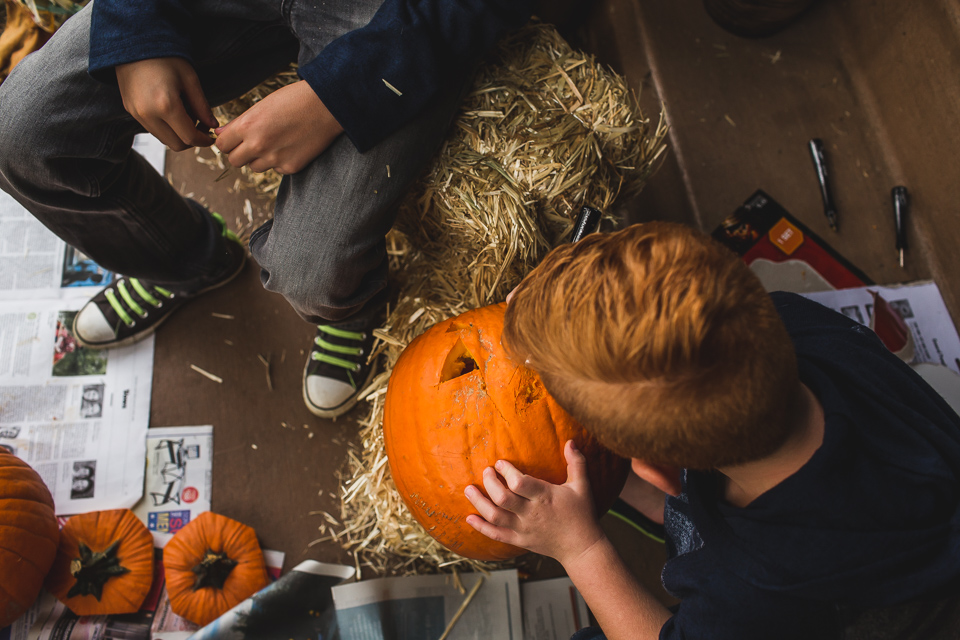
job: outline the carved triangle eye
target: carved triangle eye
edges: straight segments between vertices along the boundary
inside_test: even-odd
[[[440,384],[448,381],[468,374],[479,369],[476,361],[462,341],[459,338],[448,354],[441,369]]]

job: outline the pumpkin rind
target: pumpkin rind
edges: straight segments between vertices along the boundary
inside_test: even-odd
[[[504,560],[524,553],[521,549],[491,540],[468,525],[465,516],[476,511],[462,492],[471,483],[482,489],[482,470],[500,459],[508,460],[524,473],[557,484],[565,482],[567,473],[562,446],[571,438],[586,457],[595,503],[600,513],[606,512],[623,488],[630,462],[607,451],[553,400],[534,371],[510,360],[500,343],[506,305],[500,304],[472,310],[433,326],[407,346],[392,371],[385,400],[384,439],[392,477],[403,500],[421,525],[438,541],[462,556],[483,560]]]
[[[76,615],[107,615],[138,612],[153,584],[154,561],[153,538],[146,526],[127,508],[82,514],[71,517],[63,527],[57,557],[45,587]],[[71,571],[71,564],[81,556],[80,547],[81,542],[93,552],[103,552],[116,542],[116,555],[121,566],[129,571],[112,577],[103,585],[100,600],[93,595],[68,595],[78,582]]]
[[[0,629],[6,627],[23,614],[35,601],[56,556],[59,534],[52,496],[40,477],[27,463],[6,452],[0,452]]]
[[[250,527],[219,514],[205,512],[176,533],[164,548],[164,567],[167,590],[172,610],[177,614],[201,626],[208,624],[268,584],[265,562],[254,530]],[[222,588],[204,587],[194,590],[198,575],[192,570],[202,563],[208,551],[222,553],[237,563],[227,575]]]

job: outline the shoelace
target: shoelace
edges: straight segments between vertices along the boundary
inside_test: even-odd
[[[221,228],[222,236],[232,241],[242,244],[237,234],[228,228],[222,216],[215,212],[210,212],[210,214],[217,222]]]
[[[332,343],[324,340],[322,336],[317,336],[314,341],[316,346],[324,351],[313,350],[310,355],[313,360],[325,363],[345,369],[353,387],[357,387],[350,372],[358,372],[361,368],[362,364],[331,355],[325,351],[344,355],[361,356],[365,353],[362,347],[354,347]],[[366,333],[348,331],[327,325],[318,325],[319,331],[324,334],[343,339],[361,341],[366,338]]]
[[[115,286],[122,299],[133,312],[142,319],[148,318],[148,312],[135,300],[126,287],[127,279],[141,299],[155,308],[162,307],[163,302],[152,295],[144,285],[136,278],[121,278]],[[128,328],[134,327],[136,322],[126,310],[112,287],[105,290],[104,294],[111,307]],[[210,213],[221,229],[221,235],[229,240],[240,243],[239,237],[231,230],[227,226],[222,216],[214,211]],[[154,292],[167,299],[175,298],[175,294],[157,285],[150,285]]]
[[[128,328],[134,327],[136,322],[124,307],[113,288],[106,288],[104,294],[111,307]],[[115,286],[122,299],[133,313],[142,318],[148,317],[148,313],[133,297],[126,286],[127,278],[121,278]],[[155,308],[162,308],[163,301],[157,299],[137,278],[129,278],[130,284],[143,301]],[[154,292],[167,299],[172,299],[175,294],[159,286],[150,285]]]

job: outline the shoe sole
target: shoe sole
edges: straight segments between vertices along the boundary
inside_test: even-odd
[[[126,346],[136,343],[150,336],[167,320],[177,312],[174,310],[156,322],[149,328],[139,333],[130,336],[122,340],[108,343],[89,343],[81,339],[76,331],[76,315],[71,327],[71,331],[78,344],[86,348],[97,350],[103,350]],[[244,270],[247,261],[246,256],[246,249],[243,247],[243,258],[240,265],[234,273],[224,280],[205,289],[201,290],[192,295],[198,296],[226,285],[234,279]]]
[[[310,402],[307,391],[306,378],[306,373],[310,363],[308,354],[308,359],[305,365],[304,370],[302,386],[302,394],[304,402],[310,412],[316,416],[327,419],[333,419],[341,416],[347,413],[357,405],[359,401],[359,392],[366,388],[370,383],[380,368],[379,366],[372,366],[366,380],[360,385],[358,385],[358,393],[353,395],[346,401],[342,404],[331,409],[324,409],[317,407]]]

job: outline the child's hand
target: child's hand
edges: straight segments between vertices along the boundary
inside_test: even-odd
[[[489,499],[476,487],[470,484],[465,490],[465,495],[482,516],[469,515],[466,520],[471,526],[492,539],[555,558],[565,565],[578,557],[604,537],[594,512],[585,459],[570,440],[565,444],[564,453],[567,463],[568,479],[563,485],[556,485],[525,475],[508,462],[501,460],[496,463],[496,470],[506,481],[505,487],[491,466],[483,471],[483,483]]]
[[[209,146],[214,143],[212,137],[196,128],[195,123],[199,120],[205,129],[217,128],[218,124],[208,104],[195,69],[187,60],[177,57],[167,57],[143,60],[116,66],[115,71],[124,107],[145,129],[174,151],[182,151],[193,146]]]
[[[260,173],[272,168],[282,175],[297,173],[324,151],[343,130],[310,86],[302,80],[277,90],[253,106],[234,120],[215,131],[219,135],[215,146],[227,155],[231,165],[238,167],[249,165],[251,170]]]

